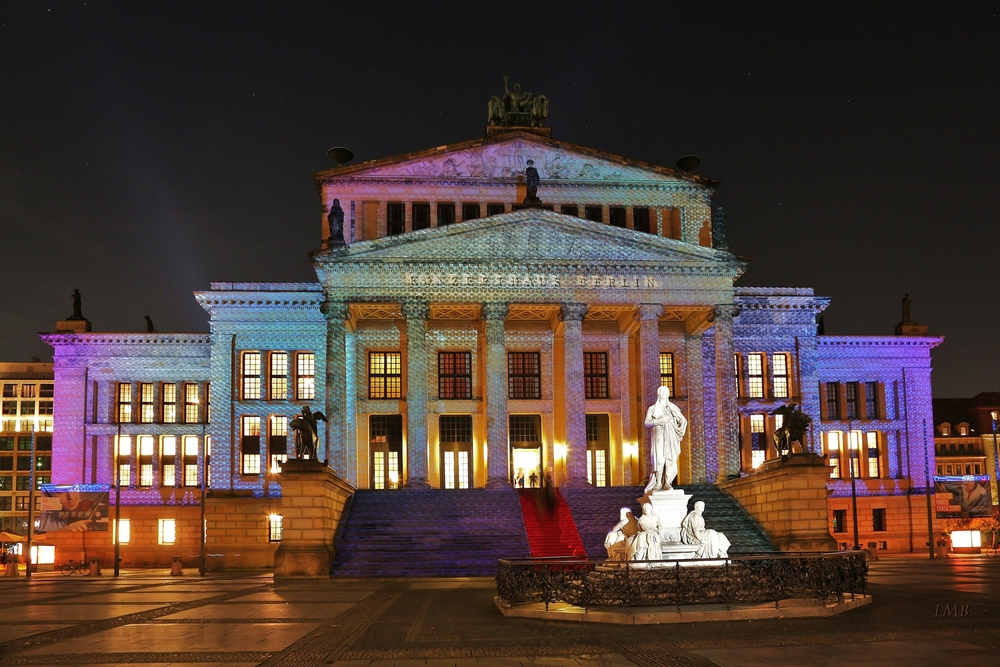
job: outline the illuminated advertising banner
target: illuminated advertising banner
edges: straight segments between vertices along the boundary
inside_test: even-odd
[[[934,496],[937,518],[964,518],[987,517],[992,516],[993,512],[989,477],[984,475],[969,475],[965,476],[934,476],[935,490]]]
[[[40,510],[34,531],[39,534],[63,530],[79,532],[92,531],[107,531],[109,524],[109,485],[60,485],[42,484]]]

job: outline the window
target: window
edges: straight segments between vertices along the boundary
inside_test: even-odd
[[[505,205],[501,203],[488,203],[487,206],[487,216],[491,216],[503,214],[505,211]]]
[[[401,352],[369,352],[369,399],[396,399],[401,398]]]
[[[183,439],[183,456],[184,486],[189,487],[196,487],[199,485],[198,464],[198,453],[199,443],[198,436],[187,435]]]
[[[757,468],[765,460],[766,456],[765,417],[763,414],[751,414],[750,419],[751,447],[751,464],[753,468]]]
[[[391,236],[396,235],[403,234],[405,230],[405,204],[401,203],[388,203],[386,213],[387,235]]]
[[[168,424],[176,423],[177,419],[177,388],[175,384],[171,383],[165,383],[162,387],[162,422]]]
[[[242,396],[243,400],[257,400],[261,398],[261,352],[244,352],[242,358]]]
[[[878,443],[878,432],[867,432],[865,435],[867,448],[868,476],[872,478],[876,478],[880,477],[880,463]]]
[[[876,420],[880,418],[878,407],[878,382],[865,382],[865,389],[866,418],[870,420]]]
[[[31,470],[31,458],[28,456],[22,456],[17,459],[17,470],[27,472]]]
[[[854,382],[845,383],[846,411],[846,418],[849,420],[855,420],[859,418],[858,405],[858,383]]]
[[[847,509],[841,509],[839,510],[834,510],[833,531],[835,533],[843,533],[847,531],[846,521]]]
[[[626,211],[624,207],[613,206],[609,208],[609,222],[611,226],[626,228]]]
[[[0,477],[0,491],[8,491],[12,490],[13,476],[5,475]]]
[[[22,400],[20,403],[20,416],[34,416],[36,413],[36,405],[35,401],[26,401]]]
[[[411,208],[412,216],[412,229],[415,231],[430,228],[430,203],[413,203]]]
[[[635,207],[633,210],[633,228],[637,231],[648,232],[655,231],[650,229],[650,212],[648,208]]]
[[[577,205],[562,205],[560,208],[560,212],[565,215],[579,217],[579,209]]]
[[[315,357],[314,353],[308,352],[301,352],[296,355],[297,369],[296,400],[313,400],[315,397]]]
[[[131,436],[122,436],[119,440],[118,454],[119,468],[119,484],[122,486],[131,486],[131,466],[130,462],[131,454]]]
[[[848,431],[849,460],[850,465],[849,473],[852,478],[860,478],[860,461],[862,433],[859,431]]]
[[[210,389],[211,383],[206,383],[206,394],[205,423],[207,424],[211,422],[211,393]]]
[[[27,475],[21,475],[16,477],[16,490],[21,491],[26,491],[30,490],[30,484],[31,478]]]
[[[788,355],[784,353],[772,354],[772,385],[773,391],[772,396],[775,398],[787,398],[789,395],[788,370]]]
[[[17,401],[2,401],[2,414],[7,415],[17,415],[17,409],[18,405]]]
[[[39,401],[38,406],[38,411],[39,415],[53,415],[53,401]]]
[[[282,515],[276,514],[272,514],[268,516],[269,530],[269,542],[280,542],[282,538],[282,522],[283,518]]]
[[[176,537],[176,523],[174,519],[158,519],[158,543],[162,545],[171,545],[175,543]]]
[[[149,487],[153,485],[153,467],[152,463],[153,453],[153,436],[138,436],[138,442],[137,453],[139,457],[138,463],[139,467],[139,486],[145,487]]]
[[[671,396],[675,396],[674,366],[673,359],[673,354],[669,352],[660,352],[659,355],[660,380],[661,386],[667,386]]]
[[[243,416],[241,432],[242,475],[260,475],[260,464],[260,416]]]
[[[832,469],[831,468],[830,478],[841,478],[841,473],[840,462],[842,447],[842,433],[838,431],[831,431],[826,434],[827,451]]]
[[[735,394],[737,398],[742,398],[742,393],[740,379],[741,376],[740,365],[741,360],[739,352],[734,355],[734,368],[735,390]]]
[[[132,398],[132,388],[130,384],[121,382],[118,386],[117,396],[118,410],[118,421],[121,423],[132,423],[132,408],[131,404]]]
[[[981,474],[981,468],[980,464],[975,464],[974,467],[974,473],[977,475]]]
[[[15,498],[15,511],[28,511],[29,507],[30,507],[29,496],[21,496]]]
[[[481,213],[481,208],[479,203],[462,203],[462,217],[463,221],[478,219]]]
[[[154,385],[151,383],[140,383],[139,387],[140,399],[140,423],[153,423],[155,411],[154,398]]]
[[[585,206],[585,218],[588,220],[598,222],[603,222],[603,206]]]
[[[51,471],[51,456],[47,456],[37,455],[35,458],[35,471]]]
[[[3,386],[3,394],[2,394],[4,398],[17,398],[16,384],[5,383]]]
[[[536,352],[508,352],[508,390],[510,399],[540,399],[540,354]]]
[[[13,456],[0,456],[0,470],[5,471],[9,471],[13,470],[14,466],[14,460]]]
[[[584,352],[584,369],[585,399],[602,399],[608,397],[608,385],[607,352]]]
[[[36,490],[41,491],[43,485],[51,483],[51,477],[46,475],[35,475],[36,485]]]
[[[0,451],[14,451],[14,436],[2,436],[0,439]]]
[[[764,394],[763,385],[763,354],[759,353],[752,353],[747,355],[748,396],[752,398],[763,398]]]
[[[21,387],[21,393],[20,391],[21,398],[36,398],[36,386],[33,384],[22,384]]]
[[[832,420],[838,420],[840,415],[839,404],[839,383],[836,382],[826,383],[826,395],[827,419]]]
[[[176,436],[164,436],[161,440],[161,459],[162,485],[165,487],[171,487],[176,485]]]
[[[0,511],[11,511],[11,502],[12,500],[10,496],[0,497]]]
[[[440,399],[471,399],[471,352],[438,352],[438,393]]]
[[[205,440],[204,444],[205,448],[204,457],[204,464],[205,486],[211,486],[211,436],[205,436]]]
[[[118,521],[119,529],[119,544],[128,544],[130,541],[130,519],[121,519]],[[114,522],[111,522],[113,535],[112,542],[114,542]]]
[[[947,475],[951,475],[953,472],[953,468],[950,464],[946,466],[946,473]]]
[[[874,508],[872,511],[873,527],[873,531],[878,532],[883,532],[887,530],[886,525],[886,512],[885,508]]]
[[[18,436],[17,441],[17,447],[18,451],[31,451],[32,447],[32,436]]]
[[[270,472],[275,473],[281,472],[281,464],[287,461],[287,416],[275,415],[270,418],[268,446]]]
[[[937,473],[938,475],[942,475],[944,474],[943,470],[943,466],[939,464],[938,466],[937,464]]]
[[[184,385],[185,407],[185,423],[198,423],[199,419],[199,411],[200,395],[198,383],[189,383]]]
[[[608,415],[595,415],[587,414],[585,421],[586,435],[588,448],[587,455],[587,482],[596,487],[607,487],[607,455],[609,436],[608,426],[609,422]]]
[[[444,226],[452,224],[455,222],[455,205],[452,203],[438,203],[437,208],[437,216],[438,214],[437,226]]]
[[[286,352],[272,352],[269,356],[269,383],[268,398],[271,400],[286,400],[288,391],[288,356]]]
[[[41,384],[40,387],[39,397],[44,398],[54,398],[54,384],[49,383],[47,384]]]

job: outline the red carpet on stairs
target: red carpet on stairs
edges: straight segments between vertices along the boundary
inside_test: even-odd
[[[557,489],[553,498],[547,498],[545,490],[541,489],[518,489],[524,523],[528,539],[530,553],[532,557],[586,557],[586,552],[568,504]]]

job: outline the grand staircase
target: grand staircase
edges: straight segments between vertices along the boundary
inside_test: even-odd
[[[543,489],[524,489],[518,491],[531,557],[587,557],[586,551],[570,508],[560,491],[549,494]]]
[[[448,491],[404,489],[396,491],[356,490],[345,524],[335,544],[335,559],[331,574],[335,577],[377,577],[494,576],[498,558],[522,558],[530,554],[517,492],[512,489],[479,489]]]

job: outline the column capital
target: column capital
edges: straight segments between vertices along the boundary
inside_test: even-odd
[[[708,321],[712,322],[719,321],[730,321],[740,314],[740,309],[733,304],[717,304],[709,316]]]
[[[430,312],[429,305],[426,301],[414,300],[407,300],[402,302],[401,309],[405,320],[410,321],[418,320],[423,321],[429,319]]]
[[[482,319],[489,321],[498,320],[503,321],[508,317],[510,310],[508,302],[485,302],[482,308]]]
[[[640,303],[637,308],[636,315],[636,321],[643,321],[656,320],[658,321],[663,312],[663,304],[658,304]]]
[[[560,321],[582,321],[588,312],[588,308],[586,304],[582,303],[566,303],[561,304],[559,316]]]
[[[347,303],[343,301],[334,301],[326,300],[320,307],[321,312],[325,315],[328,320],[336,320],[334,319],[346,320],[349,316],[349,308]]]

